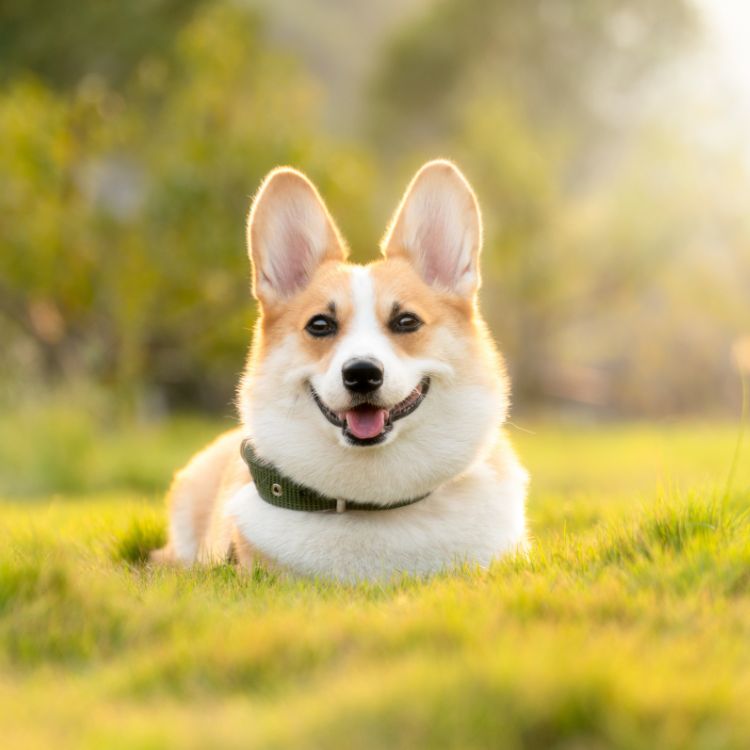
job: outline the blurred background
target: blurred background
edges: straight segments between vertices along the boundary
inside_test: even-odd
[[[123,3],[2,0],[0,21],[0,490],[73,488],[87,470],[75,469],[100,434],[115,434],[124,424],[177,424],[188,413],[231,419],[234,386],[243,364],[254,314],[249,292],[243,225],[251,196],[270,167],[291,163],[315,180],[359,261],[375,258],[379,238],[410,176],[426,158],[456,159],[478,191],[486,227],[483,298],[484,311],[507,359],[514,384],[514,420],[551,411],[581,420],[733,416],[739,411],[740,389],[731,349],[750,329],[750,6],[742,0],[353,0],[133,0]]]

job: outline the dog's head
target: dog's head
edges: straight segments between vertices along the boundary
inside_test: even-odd
[[[421,168],[408,188],[382,244],[384,259],[364,267],[346,264],[346,247],[314,186],[298,171],[278,168],[267,177],[254,201],[248,224],[248,243],[253,269],[253,291],[261,306],[252,353],[239,393],[241,416],[260,453],[295,480],[326,494],[355,500],[386,503],[421,495],[462,471],[477,458],[505,417],[507,406],[506,377],[476,308],[482,224],[476,198],[464,176],[450,162],[434,161]]]

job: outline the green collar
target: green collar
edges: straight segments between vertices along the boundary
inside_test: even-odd
[[[418,497],[395,502],[388,505],[360,502],[326,496],[312,489],[296,483],[283,475],[271,464],[257,456],[249,439],[244,439],[241,446],[241,455],[248,467],[259,495],[266,502],[274,506],[290,510],[313,512],[336,512],[341,513],[347,510],[368,511],[381,511],[408,506],[425,498],[429,493]]]

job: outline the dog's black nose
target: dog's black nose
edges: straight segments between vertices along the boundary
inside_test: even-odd
[[[344,385],[349,391],[362,394],[366,393],[370,393],[378,389],[383,383],[383,377],[384,369],[382,363],[373,358],[361,358],[357,359],[351,359],[344,363],[342,370],[342,376]]]

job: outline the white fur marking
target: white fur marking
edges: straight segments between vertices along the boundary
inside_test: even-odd
[[[226,506],[226,514],[233,518],[242,534],[262,553],[293,572],[309,576],[322,576],[344,581],[387,579],[400,573],[427,575],[465,563],[486,567],[500,555],[523,549],[526,543],[524,508],[526,474],[514,458],[510,457],[506,471],[501,477],[487,464],[479,463],[462,476],[437,490],[424,500],[404,508],[375,512],[349,511],[341,514],[297,512],[278,508],[263,501],[250,483],[236,493]]]

